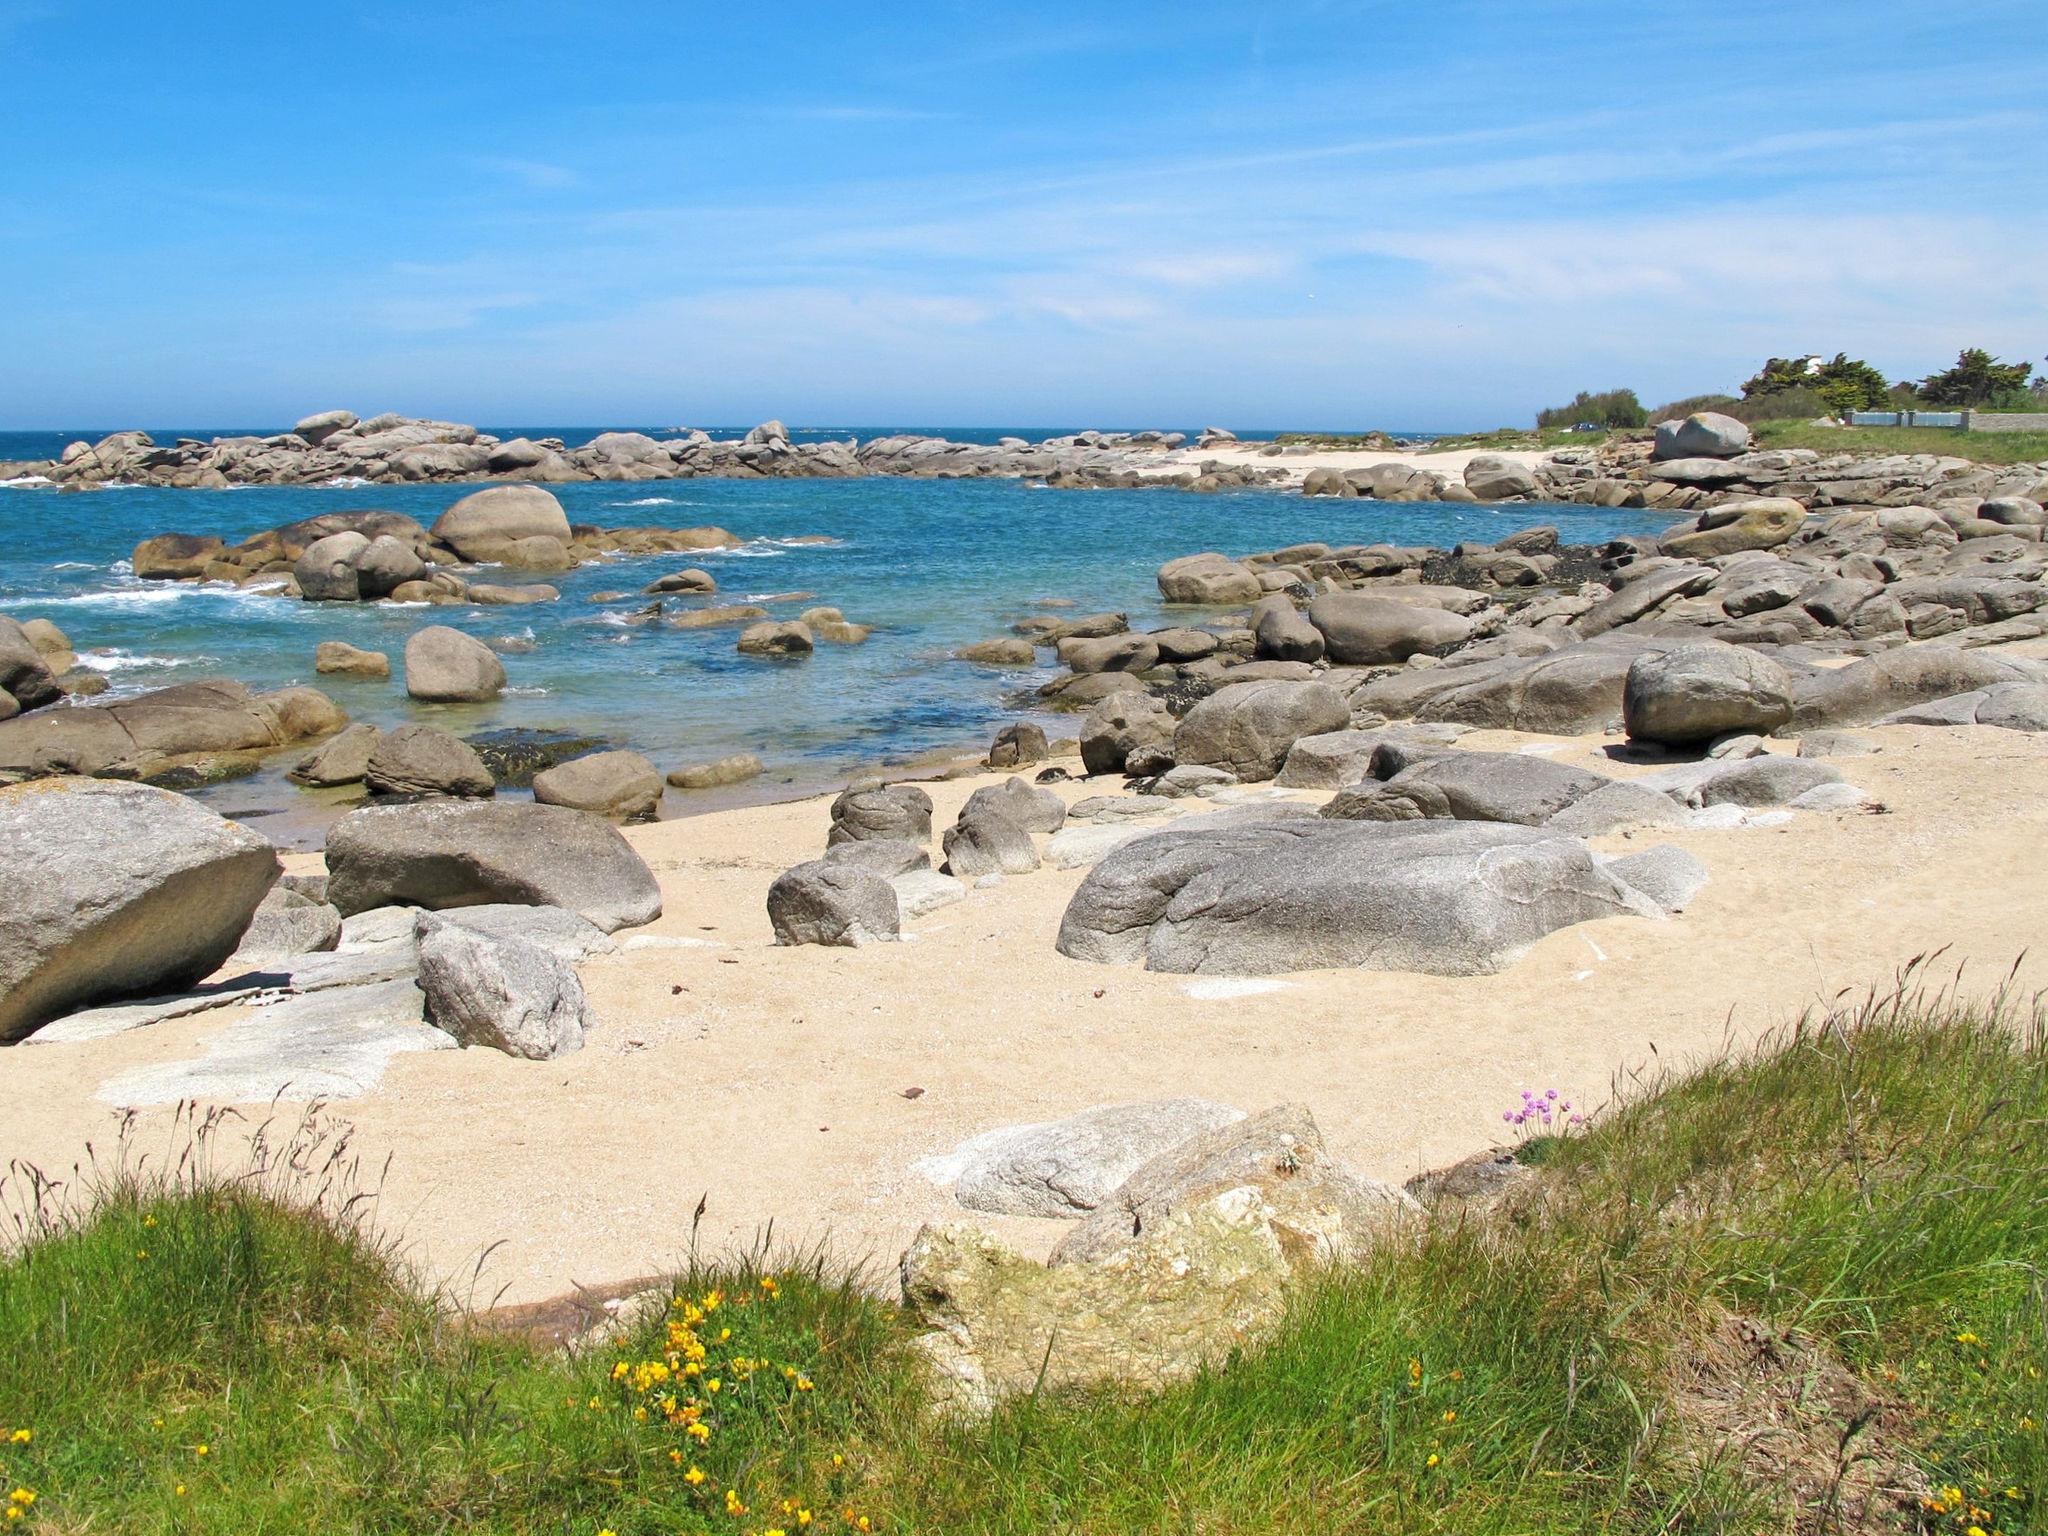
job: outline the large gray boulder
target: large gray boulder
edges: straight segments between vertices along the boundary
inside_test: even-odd
[[[469,744],[448,733],[425,725],[402,725],[373,739],[361,776],[371,794],[401,796],[443,796],[486,799],[495,793],[495,781],[481,758]],[[311,759],[311,771],[319,775],[330,770]]]
[[[973,792],[963,808],[962,816],[984,810],[993,810],[1008,817],[1029,833],[1055,833],[1065,824],[1068,812],[1066,804],[1057,793],[1014,776],[999,785],[986,786]]]
[[[1242,1111],[1195,1097],[1101,1106],[1054,1121],[1008,1126],[971,1138],[947,1154],[923,1160],[916,1166],[932,1182],[950,1185],[962,1206],[987,1213],[1066,1218],[1082,1216],[1106,1203],[1138,1169],[1196,1135],[1243,1119]]]
[[[1480,501],[1493,502],[1517,497],[1534,498],[1541,494],[1541,487],[1532,469],[1525,464],[1497,455],[1481,454],[1469,461],[1463,473],[1464,486]]]
[[[1977,725],[2029,733],[2048,731],[2048,683],[2002,683],[1980,690],[1910,707],[1881,718],[1878,724]],[[1802,738],[1802,755],[1816,755],[1803,750],[1812,737]]]
[[[1006,808],[992,803],[964,808],[955,825],[944,833],[945,872],[962,879],[973,879],[992,874],[1024,874],[1039,868],[1041,859],[1029,833],[1009,815]]]
[[[930,842],[933,805],[929,795],[912,785],[898,785],[875,788],[847,790],[835,799],[830,810],[832,825],[828,838],[828,847],[864,840],[905,841],[920,845]]]
[[[1375,754],[1382,745],[1416,748],[1446,746],[1461,733],[1456,727],[1420,725],[1400,725],[1368,729],[1349,729],[1299,739],[1294,743],[1275,782],[1285,788],[1336,789],[1368,778]],[[1155,793],[1168,792],[1162,786]]]
[[[1078,737],[1085,771],[1091,775],[1123,772],[1131,755],[1143,750],[1170,747],[1176,726],[1164,702],[1148,693],[1135,690],[1117,693],[1098,702],[1083,720]]]
[[[798,865],[778,877],[770,886],[766,907],[778,944],[791,946],[808,944],[853,947],[899,938],[901,920],[896,890],[883,875],[851,863],[820,860]]]
[[[1647,904],[1597,867],[1584,841],[1547,830],[1493,823],[1447,821],[1353,822],[1309,818],[1161,832],[1112,851],[1082,882],[1063,917],[1057,948],[1073,958],[1115,962],[1142,958],[1153,971],[1256,976],[1327,967],[1466,975],[1497,972],[1550,931],[1583,921],[1644,913]]]
[[[292,574],[302,597],[309,601],[359,601],[361,594],[355,560],[372,542],[360,532],[342,530],[310,543],[295,563]]]
[[[650,869],[612,825],[587,813],[540,804],[440,800],[366,808],[344,817],[330,829],[326,845],[329,900],[347,916],[389,905],[413,905],[435,910],[492,903],[559,906],[576,912],[607,933],[652,922],[662,911],[661,891]]]
[[[34,709],[57,701],[63,695],[43,655],[24,626],[5,616],[0,616],[0,696],[10,697],[24,710]]]
[[[1330,661],[1345,665],[1380,665],[1405,661],[1417,654],[1436,654],[1466,642],[1473,635],[1472,621],[1437,607],[1415,604],[1365,591],[1325,593],[1311,602],[1306,619],[1322,635]]]
[[[1255,602],[1261,598],[1264,588],[1256,571],[1219,553],[1206,552],[1169,561],[1158,570],[1156,580],[1163,598],[1167,603],[1197,605],[1239,605]]]
[[[1752,432],[1746,424],[1720,413],[1700,411],[1681,420],[1659,423],[1656,430],[1652,457],[1660,461],[1693,458],[1730,459],[1748,451],[1752,443]]]
[[[422,579],[427,573],[427,566],[410,545],[388,534],[373,537],[352,559],[359,596],[366,601],[387,598],[405,583]]]
[[[1835,670],[1821,671],[1797,680],[1792,723],[1798,730],[1866,724],[1906,707],[2002,684],[2044,681],[2039,665],[1992,657],[1984,653],[1940,646],[1913,646],[1889,650]]]
[[[1393,716],[1481,728],[1563,735],[1594,734],[1620,722],[1626,673],[1638,655],[1671,648],[1671,642],[1617,638],[1567,646],[1547,654],[1435,668],[1416,676],[1398,675],[1371,683],[1354,695],[1354,703]]]
[[[405,683],[409,696],[427,702],[479,702],[496,698],[506,685],[506,671],[497,656],[483,642],[448,626],[430,626],[415,632],[407,641],[404,654]]]
[[[1175,762],[1225,768],[1247,783],[1274,778],[1297,739],[1345,729],[1350,723],[1350,708],[1343,694],[1324,683],[1269,680],[1227,685],[1198,703],[1182,720],[1172,736]]]
[[[1255,605],[1250,616],[1255,642],[1255,654],[1262,659],[1308,662],[1321,660],[1326,648],[1324,636],[1317,627],[1296,608],[1292,600],[1283,594],[1273,594]]]
[[[293,781],[314,788],[332,787],[365,781],[370,759],[383,734],[375,725],[359,722],[350,725],[301,759],[287,774]]]
[[[1665,844],[1604,862],[1606,871],[1649,899],[1666,914],[1680,912],[1709,881],[1708,870],[1692,855],[1673,844]]]
[[[1103,637],[1073,637],[1060,640],[1056,646],[1059,660],[1077,674],[1087,675],[1114,672],[1142,673],[1158,663],[1159,651],[1156,642],[1146,635],[1127,632]]]
[[[1704,512],[1690,528],[1665,535],[1659,547],[1670,555],[1691,559],[1707,559],[1747,551],[1767,550],[1787,544],[1803,527],[1809,514],[1803,504],[1791,498],[1762,498],[1721,504]]]
[[[1614,782],[1605,776],[1529,754],[1450,750],[1438,753],[1402,769],[1383,783],[1368,783],[1340,793],[1322,812],[1329,819],[1390,822],[1449,819],[1541,826],[1580,800]]]
[[[421,913],[417,928],[418,976],[427,1020],[465,1045],[486,1047],[529,1060],[552,1060],[581,1048],[589,1018],[585,991],[570,964],[541,946]]]
[[[535,775],[531,789],[536,802],[591,812],[614,821],[629,822],[650,819],[657,813],[664,788],[661,773],[652,761],[638,752],[618,750],[594,753],[562,763]]]
[[[993,769],[1011,768],[1044,761],[1050,756],[1049,745],[1042,727],[1028,721],[1008,723],[997,730],[985,761],[987,766]]]
[[[0,789],[0,994],[0,1042],[18,1040],[42,1024],[92,1003],[180,990],[201,980],[231,956],[281,868],[268,841],[178,794],[135,784],[59,777]]]
[[[492,487],[463,497],[442,513],[432,526],[432,537],[454,549],[465,561],[487,562],[501,560],[519,540],[550,539],[566,546],[572,537],[570,524],[558,500],[548,491],[533,485]]]
[[[1626,673],[1623,702],[1624,725],[1631,738],[1677,746],[1702,743],[1733,732],[1773,733],[1792,719],[1793,679],[1783,667],[1752,650],[1717,642],[1704,642],[1637,658]]]

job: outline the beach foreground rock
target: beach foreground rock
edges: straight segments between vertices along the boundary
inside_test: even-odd
[[[588,1010],[583,987],[568,962],[538,945],[516,937],[491,933],[424,912],[417,920],[419,985],[425,996],[426,1019],[465,1045],[486,1047],[529,1060],[552,1060],[582,1047]]]
[[[232,954],[281,867],[269,842],[180,795],[139,785],[60,777],[0,790],[0,1008],[0,1041],[16,1040],[51,1019],[98,1001],[173,991],[199,981]]]
[[[651,870],[612,825],[593,815],[563,807],[534,804],[436,800],[358,810],[331,827],[326,844],[329,901],[347,917],[382,906],[411,905],[435,910],[493,903],[560,906],[575,912],[606,932],[652,922],[662,911],[661,893]]]

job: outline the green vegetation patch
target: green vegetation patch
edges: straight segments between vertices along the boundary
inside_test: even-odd
[[[1495,1213],[1441,1217],[1424,1237],[1304,1288],[1282,1335],[1258,1351],[1150,1400],[1103,1392],[1016,1400],[986,1423],[937,1425],[924,1416],[903,1314],[858,1273],[762,1251],[680,1275],[620,1337],[572,1357],[482,1326],[421,1289],[370,1235],[329,1161],[290,1150],[254,1180],[102,1174],[76,1202],[18,1169],[6,1185],[18,1242],[0,1268],[0,1467],[20,1531],[719,1532],[1547,1532],[2044,1531],[2037,1499],[2048,1477],[2048,1050],[2035,1012],[1903,994],[1793,1028],[1765,1049],[1631,1088],[1588,1127],[1545,1137],[1540,1170]]]

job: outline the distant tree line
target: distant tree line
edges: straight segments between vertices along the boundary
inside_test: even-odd
[[[1830,360],[1819,355],[1769,359],[1742,387],[1741,395],[1707,394],[1669,402],[1653,412],[1645,410],[1633,390],[1581,391],[1570,403],[1538,412],[1538,429],[1633,428],[1702,411],[1717,411],[1748,422],[1846,416],[1854,411],[1935,409],[2048,410],[2048,375],[2035,378],[2031,362],[2003,363],[1983,348],[1962,350],[1954,366],[1918,380],[1891,382],[1874,365],[1839,352]]]

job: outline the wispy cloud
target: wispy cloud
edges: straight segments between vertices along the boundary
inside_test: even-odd
[[[509,179],[533,190],[560,190],[576,185],[578,178],[575,172],[563,166],[539,160],[502,156],[472,156],[470,163],[475,170]]]
[[[794,121],[849,124],[886,124],[928,122],[951,119],[958,115],[953,113],[900,105],[818,104],[782,109],[778,114]]]

